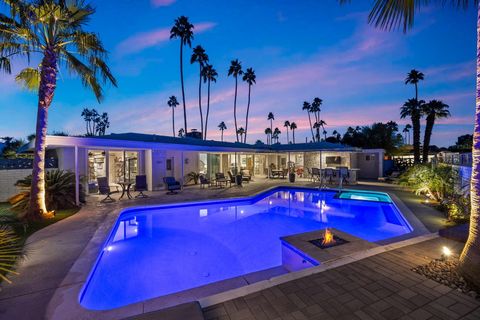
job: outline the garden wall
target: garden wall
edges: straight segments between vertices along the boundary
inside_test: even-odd
[[[7,202],[8,198],[16,194],[18,191],[14,184],[19,180],[22,179],[31,174],[32,169],[15,169],[11,170],[0,170],[0,202]]]

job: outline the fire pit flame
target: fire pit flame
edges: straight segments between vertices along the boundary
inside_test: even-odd
[[[322,246],[329,246],[335,244],[336,241],[335,241],[333,233],[327,228],[325,231],[324,236],[322,243]]]

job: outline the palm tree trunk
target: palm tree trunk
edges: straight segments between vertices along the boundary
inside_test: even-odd
[[[311,119],[310,113],[308,110],[307,112],[309,120],[310,128],[312,136],[313,141],[315,141],[314,133],[312,124]]]
[[[200,115],[201,125],[201,129],[202,135],[204,134],[203,119],[203,115],[201,103],[201,93],[202,75],[202,66],[203,65],[199,64],[200,65],[200,69],[199,88],[199,107]]]
[[[57,67],[57,58],[54,52],[47,48],[44,53],[44,56],[42,61],[39,90],[39,94],[36,129],[35,150],[33,164],[29,211],[26,216],[30,220],[53,217],[47,211],[45,199],[45,162],[46,140],[48,117],[48,109],[53,99],[56,86]]]
[[[188,131],[187,126],[187,119],[186,108],[185,95],[184,86],[183,67],[183,43],[184,42],[180,41],[180,73],[181,79],[182,99],[183,106],[184,120],[184,129],[185,135],[186,135]]]
[[[476,108],[472,155],[473,162],[472,166],[471,187],[471,207],[469,236],[464,248],[460,257],[460,269],[463,276],[480,288],[480,2],[478,6],[477,25],[477,67],[476,98]]]
[[[174,114],[175,106],[172,106],[172,127],[173,137],[175,137],[175,116]]]
[[[221,131],[221,140],[223,143],[223,133],[224,133],[222,129]]]
[[[248,130],[248,126],[249,112],[250,105],[251,91],[251,85],[249,85],[248,97],[247,108],[246,115],[245,132],[245,136],[244,143],[246,143]]]
[[[273,119],[270,119],[271,124],[270,129],[271,129],[270,136],[270,144],[272,144],[273,130]]]
[[[428,161],[429,148],[431,137],[432,132],[435,120],[435,115],[428,115],[426,119],[426,125],[424,135],[423,151],[422,160],[423,163],[427,163]]]
[[[415,83],[415,97],[418,102],[418,83]]]
[[[207,109],[205,123],[204,131],[205,129],[204,138],[206,141],[207,137],[208,121],[209,113],[210,95],[210,80],[208,80],[207,91]]]
[[[286,127],[287,139],[287,146],[289,143],[289,135],[288,126]]]
[[[292,129],[292,134],[293,144],[295,144],[295,129]]]
[[[234,104],[234,117],[235,127],[236,141],[239,142],[238,128],[237,123],[236,110],[237,92],[237,87],[238,83],[237,76],[235,76],[235,87]]]
[[[418,116],[413,116],[412,119],[413,135],[413,139],[414,159],[414,163],[420,163],[420,117]]]

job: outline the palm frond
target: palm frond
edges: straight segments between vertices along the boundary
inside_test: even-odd
[[[12,274],[19,274],[13,270],[16,262],[22,253],[22,249],[20,243],[20,239],[16,235],[14,231],[9,227],[4,225],[0,225],[0,278],[10,283],[12,282],[5,275]]]
[[[0,70],[3,70],[5,73],[10,74],[11,74],[11,62],[9,58],[5,57],[0,57]]]
[[[15,81],[19,84],[25,89],[29,91],[37,91],[39,87],[40,79],[40,74],[38,70],[39,69],[31,68],[25,68],[15,77]]]

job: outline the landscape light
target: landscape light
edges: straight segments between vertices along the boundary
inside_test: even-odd
[[[442,251],[444,256],[448,257],[452,255],[452,253],[450,249],[448,247],[444,246],[443,245]]]

